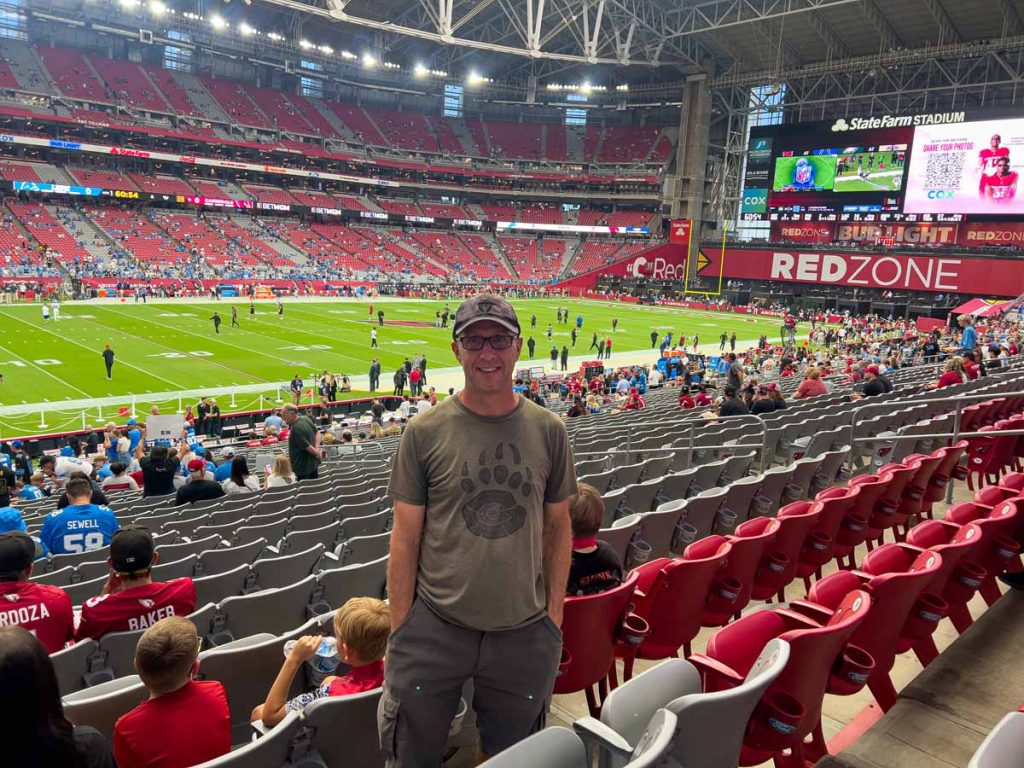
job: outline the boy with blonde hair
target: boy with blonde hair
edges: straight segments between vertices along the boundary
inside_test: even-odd
[[[303,663],[312,658],[323,640],[323,635],[301,637],[292,648],[268,694],[265,703],[254,708],[251,718],[253,722],[262,720],[265,727],[272,727],[281,721],[289,711],[299,711],[320,698],[349,695],[378,688],[383,684],[383,660],[390,631],[390,607],[381,600],[367,597],[349,599],[334,615],[334,628],[339,659],[351,669],[343,676],[329,676],[315,691],[287,700],[287,695]]]
[[[225,690],[219,681],[195,681],[200,642],[195,624],[183,617],[175,616],[159,620],[143,634],[137,645],[134,663],[137,672],[149,691],[150,698],[116,721],[114,736],[114,755],[119,768],[146,768],[150,766],[190,766],[213,759],[229,752],[231,747],[230,711]]]

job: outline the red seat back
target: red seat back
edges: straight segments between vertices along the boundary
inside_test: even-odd
[[[753,599],[762,600],[769,599],[792,582],[796,575],[800,553],[812,528],[816,525],[821,507],[815,502],[800,501],[789,504],[780,510],[776,520],[779,524],[773,540],[765,549],[765,555],[774,561],[775,567],[769,565],[757,572],[751,595]]]
[[[736,528],[735,533],[727,538],[731,545],[731,552],[720,575],[734,578],[740,585],[735,603],[726,610],[724,606],[716,608],[711,602],[704,612],[703,620],[704,626],[720,626],[726,623],[731,616],[740,612],[750,600],[757,571],[761,566],[764,553],[770,546],[780,526],[778,519],[764,518],[756,518],[742,524]]]
[[[952,446],[938,449],[935,453],[942,457],[938,467],[932,477],[932,481],[926,494],[926,502],[942,501],[947,484],[951,481],[953,474],[969,445],[968,441],[962,440]]]
[[[1009,563],[1015,561],[1019,562],[1019,555],[1006,556],[1006,540],[1016,540],[1019,533],[1018,528],[1024,505],[1024,498],[1016,498],[1001,502],[995,509],[969,501],[957,504],[948,510],[945,519],[958,524],[976,523],[982,530],[983,542],[972,556],[973,561],[985,569],[990,579],[1004,571]]]

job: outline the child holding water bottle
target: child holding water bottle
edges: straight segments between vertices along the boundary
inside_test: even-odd
[[[286,646],[286,659],[264,702],[252,711],[251,722],[262,721],[265,728],[273,727],[282,720],[288,711],[300,711],[317,699],[333,696],[342,696],[379,688],[383,682],[383,660],[390,628],[390,610],[388,605],[379,599],[363,597],[349,599],[335,614],[334,623],[335,639],[321,636],[304,636],[295,641],[290,650]],[[288,700],[287,695],[294,679],[306,662],[312,663],[318,672],[331,671],[340,663],[348,665],[350,670],[343,676],[328,675],[315,690]]]

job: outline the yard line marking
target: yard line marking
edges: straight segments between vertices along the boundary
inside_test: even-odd
[[[3,349],[13,356],[37,369],[41,372],[59,382],[65,386],[83,395],[88,398],[95,396],[82,390],[45,369],[45,367],[37,365],[31,361],[0,345],[0,349]]]

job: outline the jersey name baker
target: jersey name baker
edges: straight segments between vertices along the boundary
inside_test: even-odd
[[[173,605],[169,605],[160,608],[150,613],[142,615],[138,617],[128,619],[128,627],[129,631],[146,629],[162,619],[175,616],[175,610]]]
[[[10,610],[0,612],[0,627],[5,626],[20,625],[38,621],[42,619],[50,618],[51,614],[44,603],[38,603],[36,604],[23,606]]]

